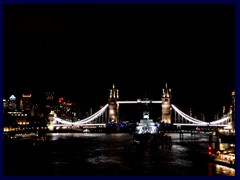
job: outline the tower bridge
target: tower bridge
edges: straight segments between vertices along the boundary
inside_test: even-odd
[[[107,104],[106,104],[96,112],[88,117],[74,122],[69,121],[59,118],[53,110],[49,115],[49,120],[48,127],[50,131],[57,127],[98,127],[105,128],[107,124],[120,124],[119,111],[121,104],[159,104],[162,106],[159,109],[161,113],[161,118],[157,120],[156,119],[157,123],[163,123],[167,125],[172,125],[178,127],[186,126],[187,127],[220,127],[228,129],[233,129],[234,122],[232,122],[231,114],[227,114],[226,116],[219,119],[207,122],[199,119],[194,118],[180,110],[180,109],[171,103],[171,89],[168,88],[166,83],[164,90],[163,88],[162,91],[161,100],[154,100],[142,99],[144,100],[139,99],[131,101],[125,101],[119,100],[119,90],[115,88],[115,86],[113,83],[112,89],[110,89],[108,100]]]

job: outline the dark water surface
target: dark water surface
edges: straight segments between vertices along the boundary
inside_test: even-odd
[[[28,176],[32,175],[37,176],[45,175],[50,176],[233,176],[235,172],[231,169],[224,167],[220,167],[210,163],[209,162],[207,151],[208,143],[204,142],[208,137],[200,136],[195,138],[193,143],[186,143],[193,139],[190,135],[184,137],[186,141],[180,142],[177,135],[172,134],[173,144],[171,147],[146,148],[139,148],[132,144],[133,138],[131,134],[125,133],[114,134],[96,133],[61,133],[57,134],[51,133],[46,136],[45,142],[35,142],[31,140],[17,140],[13,142],[4,142],[4,175],[9,176],[15,175],[19,176],[23,175]]]

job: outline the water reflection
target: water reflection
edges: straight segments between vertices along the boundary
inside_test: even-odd
[[[218,164],[210,163],[208,164],[209,168],[209,174],[207,175],[211,176],[215,175],[224,176],[235,176],[235,170],[236,169],[232,168]]]
[[[221,168],[213,164],[209,164],[207,151],[208,143],[204,142],[207,137],[201,136],[195,136],[194,141],[198,138],[202,141],[198,143],[188,143],[189,140],[193,139],[192,135],[186,135],[182,141],[178,141],[178,135],[172,133],[173,145],[168,148],[161,147],[151,148],[140,148],[134,145],[132,135],[125,133],[114,134],[96,133],[53,133],[46,135],[46,142],[32,148],[29,144],[24,145],[22,143],[6,146],[5,154],[7,167],[4,172],[9,175],[29,175],[27,171],[23,172],[22,169],[25,168],[37,167],[31,173],[34,175],[54,175],[61,176],[65,175],[80,176],[96,176],[103,175],[107,176],[116,175],[128,175],[141,176],[143,175],[154,176],[232,176],[236,171]],[[32,157],[39,157],[37,161],[33,161]],[[45,165],[43,169],[41,163]],[[17,172],[15,168],[20,168]],[[15,153],[18,148],[18,154]]]

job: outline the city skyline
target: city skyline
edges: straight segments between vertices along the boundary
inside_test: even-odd
[[[4,98],[8,98],[13,94],[24,93],[40,94],[47,90],[53,91],[60,96],[68,96],[83,104],[98,106],[106,103],[112,84],[116,84],[121,100],[135,100],[146,96],[154,100],[161,99],[162,88],[167,84],[172,89],[173,103],[185,108],[192,107],[204,113],[215,113],[221,111],[221,106],[228,106],[231,101],[231,93],[235,88],[235,64],[234,32],[235,28],[234,21],[234,6],[228,5],[121,5],[114,6],[105,5],[6,5],[4,9],[4,48]]]

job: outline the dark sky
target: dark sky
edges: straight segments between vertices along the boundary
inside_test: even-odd
[[[229,106],[231,99],[231,92],[234,88],[235,74],[234,66],[235,62],[235,31],[234,6],[228,5],[4,5],[4,97],[6,98],[13,94],[32,93],[36,97],[47,90],[52,90],[60,96],[68,97],[79,103],[97,106],[107,103],[109,90],[114,82],[119,91],[121,100],[134,100],[145,97],[145,93],[150,99],[159,100],[165,83],[172,89],[173,103],[182,109],[192,107],[201,113],[215,113],[221,110],[223,105]]]

